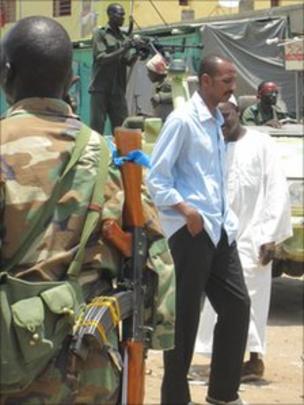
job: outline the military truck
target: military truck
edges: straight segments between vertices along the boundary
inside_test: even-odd
[[[293,276],[301,276],[304,272],[304,168],[303,163],[304,141],[304,129],[303,124],[286,123],[280,128],[275,128],[264,126],[259,126],[255,129],[267,133],[276,141],[282,162],[282,166],[288,182],[292,214],[293,236],[277,247],[275,257],[273,264],[273,276],[276,277],[284,273]]]

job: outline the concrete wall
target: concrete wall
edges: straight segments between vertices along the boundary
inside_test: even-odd
[[[157,26],[181,22],[181,17],[183,12],[187,14],[192,10],[195,19],[208,18],[227,18],[238,15],[239,11],[238,7],[231,8],[222,6],[232,0],[189,0],[189,6],[179,6],[178,0],[160,0],[156,1],[142,0],[134,0],[134,15],[137,25],[135,28],[140,28],[152,26]],[[77,40],[91,37],[90,33],[84,33],[81,27],[81,18],[83,6],[83,0],[72,0],[72,15],[63,17],[55,18],[65,26],[73,40]],[[16,12],[17,19],[27,16],[34,15],[42,15],[53,17],[53,0],[16,0],[17,7]],[[116,0],[109,1],[103,0],[92,0],[91,5],[91,9],[96,13],[97,21],[97,25],[104,26],[107,20],[106,9],[108,5]],[[241,8],[249,10],[253,9],[258,11],[269,9],[270,5],[270,0],[242,0]],[[302,15],[299,6],[293,18],[298,21],[297,25],[303,27],[303,5],[302,0],[281,0],[280,6],[289,6],[295,4],[302,5]],[[129,16],[131,2],[128,0],[117,0],[125,8],[127,17]],[[0,37],[7,31],[13,24],[6,24],[5,27],[0,29]],[[278,8],[272,8],[271,10],[267,10],[267,14],[272,13],[276,13]],[[126,25],[128,22],[128,18],[126,18]]]
[[[17,7],[16,8],[16,16],[17,20],[24,17],[35,15],[39,15],[53,17],[53,0],[16,0]],[[81,18],[83,7],[82,0],[72,0],[72,5],[71,16],[65,16],[54,18],[66,28],[73,40],[77,40],[86,37],[91,37],[91,34],[87,35],[82,35],[81,22]],[[97,0],[92,0],[92,10],[96,13],[97,19],[97,25],[105,25],[107,21],[106,8],[107,10],[108,5],[116,1]],[[126,0],[121,0],[117,1],[125,8],[127,16],[129,13],[130,1]],[[0,38],[13,24],[13,23],[9,23],[0,29]]]

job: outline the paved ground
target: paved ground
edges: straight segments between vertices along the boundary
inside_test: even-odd
[[[283,277],[273,280],[273,287],[270,314],[267,331],[268,341],[268,351],[265,359],[266,367],[264,379],[260,383],[242,384],[240,395],[251,405],[282,404],[287,405],[304,404],[303,385],[303,278],[296,278]],[[149,352],[147,365],[145,405],[160,404],[159,393],[162,374],[162,355],[157,352]],[[209,359],[200,355],[196,355],[193,362],[195,369],[202,374],[203,380],[200,384],[191,384],[192,401],[199,404],[205,404],[206,385]]]

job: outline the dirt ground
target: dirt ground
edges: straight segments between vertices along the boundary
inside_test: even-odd
[[[265,359],[265,372],[264,379],[258,383],[241,384],[240,395],[249,405],[264,404],[282,404],[286,405],[299,404],[304,404],[303,385],[303,278],[296,278],[282,277],[273,280],[270,313],[267,330],[267,353]],[[148,357],[147,365],[145,405],[160,404],[160,387],[163,370],[161,353],[151,350]],[[202,355],[195,355],[192,366],[203,375],[202,381],[191,384],[192,401],[198,404],[205,404],[205,397],[207,389],[208,369],[209,359]]]

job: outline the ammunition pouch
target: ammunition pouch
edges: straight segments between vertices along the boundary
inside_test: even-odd
[[[64,340],[72,331],[75,317],[79,312],[83,303],[80,287],[76,282],[28,282],[10,276],[6,273],[0,273],[0,334],[1,354],[0,393],[9,393],[24,390],[41,373],[48,363],[59,351]]]

